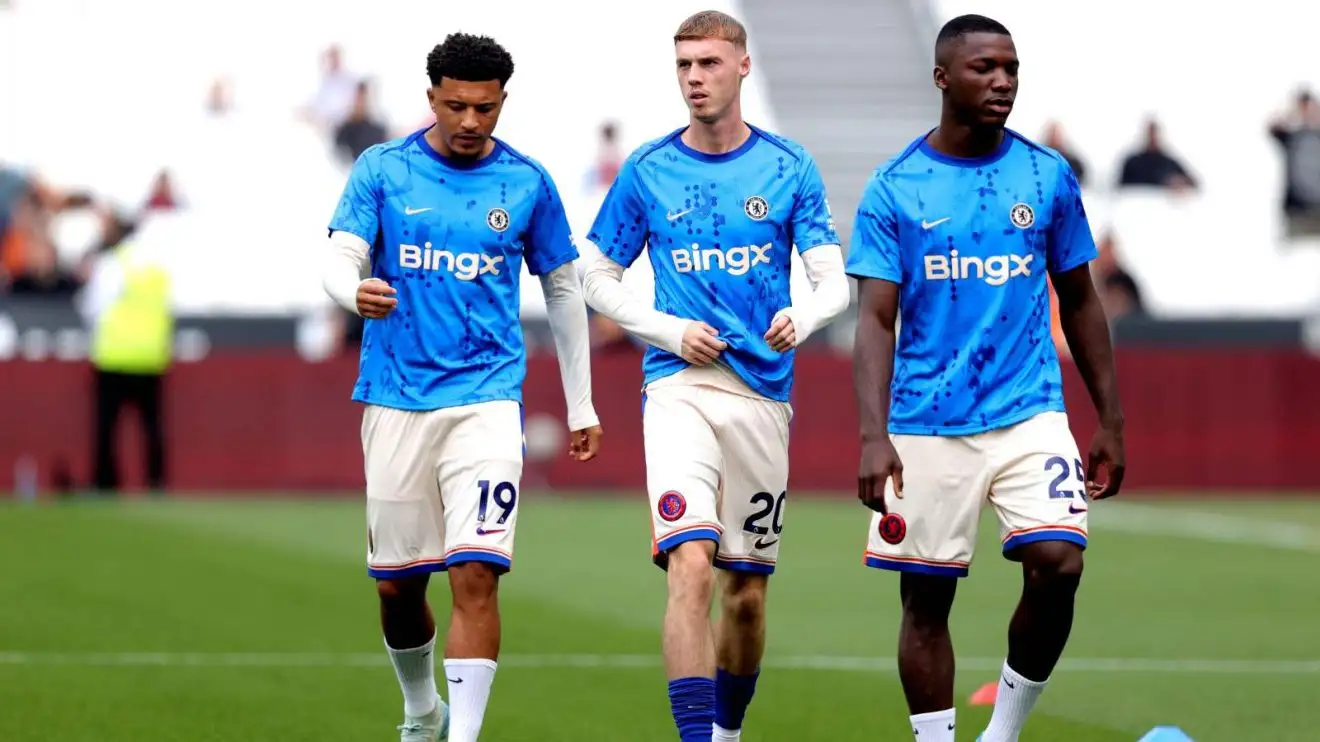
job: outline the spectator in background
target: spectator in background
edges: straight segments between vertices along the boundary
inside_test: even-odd
[[[27,254],[26,241],[29,230],[25,208],[30,213],[33,190],[28,179],[16,170],[0,168],[0,287],[7,286],[14,277],[23,270]]]
[[[1141,291],[1135,279],[1124,267],[1112,233],[1106,233],[1097,244],[1098,255],[1092,266],[1093,277],[1107,317],[1112,321],[1130,314],[1145,314]]]
[[[1097,257],[1091,264],[1092,276],[1107,317],[1111,324],[1124,316],[1145,314],[1141,291],[1134,277],[1123,267],[1113,234],[1105,233],[1097,243]],[[1052,283],[1048,281],[1052,340],[1061,358],[1072,358],[1061,324],[1058,300]]]
[[[1196,183],[1182,164],[1164,149],[1159,123],[1152,118],[1146,122],[1144,146],[1126,157],[1122,165],[1119,187],[1142,186],[1164,188],[1179,192],[1195,189]]]
[[[617,124],[613,122],[606,122],[600,128],[597,154],[592,173],[591,184],[596,189],[608,189],[613,183],[624,161],[624,156],[619,146]]]
[[[222,78],[216,78],[208,89],[205,107],[206,113],[213,118],[222,118],[228,115],[232,110],[231,92],[228,82]]]
[[[1288,223],[1289,237],[1320,235],[1320,105],[1308,89],[1297,94],[1293,110],[1271,123],[1270,133],[1283,149],[1285,164],[1285,183],[1283,209]]]
[[[21,295],[71,298],[81,286],[80,282],[74,274],[60,265],[58,255],[54,244],[47,235],[33,233],[21,244],[25,254],[21,270],[14,275],[9,285],[9,291],[15,295]],[[24,211],[28,211],[27,207],[22,207]]]
[[[1046,126],[1042,140],[1044,144],[1059,153],[1068,163],[1081,186],[1086,186],[1086,168],[1084,163],[1076,153],[1066,142],[1060,125],[1056,122],[1050,121]]]
[[[44,184],[37,179],[11,170],[0,169],[0,287],[26,293],[68,293],[68,280],[78,283],[75,276],[61,270],[51,231],[51,218],[60,211],[92,205],[92,199],[87,193],[76,191],[59,191]]]
[[[328,135],[347,117],[352,107],[358,83],[357,77],[345,69],[342,59],[342,50],[337,46],[331,46],[325,52],[323,58],[324,67],[321,80],[315,93],[302,112],[304,118]]]
[[[0,166],[0,240],[7,231],[12,213],[18,202],[22,198],[30,191],[31,187],[26,177],[21,172]]]
[[[94,488],[106,494],[119,490],[117,421],[124,406],[137,407],[145,436],[146,476],[149,488],[159,494],[165,485],[166,441],[163,426],[162,387],[173,353],[173,317],[169,273],[159,249],[134,244],[130,237],[133,226],[123,219],[113,219],[114,232],[106,236],[105,243],[113,246],[98,257],[89,282],[77,306],[91,330],[91,360],[94,367],[95,433],[93,442]]]
[[[181,201],[169,170],[165,169],[158,172],[154,179],[147,198],[143,207],[145,211],[169,211],[181,207]]]
[[[334,140],[335,150],[342,163],[350,167],[365,150],[388,139],[387,127],[372,116],[370,102],[370,88],[368,82],[364,80],[357,84],[351,110],[347,118],[335,128]]]

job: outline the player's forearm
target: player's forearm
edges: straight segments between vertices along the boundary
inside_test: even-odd
[[[570,261],[540,278],[546,301],[547,316],[555,344],[565,396],[569,429],[576,432],[599,424],[592,400],[589,327],[585,305],[575,266]]]
[[[322,285],[327,294],[341,306],[351,312],[358,314],[356,294],[359,286],[369,274],[370,266],[370,246],[361,238],[348,232],[336,231],[330,235],[330,249],[326,250],[321,269]]]
[[[1122,428],[1123,416],[1119,399],[1113,351],[1107,318],[1098,295],[1092,290],[1080,293],[1075,304],[1062,307],[1060,319],[1073,358],[1088,390],[1102,425],[1109,428]]]
[[[854,387],[859,417],[861,437],[863,441],[881,440],[888,436],[888,422],[895,347],[895,331],[892,324],[886,325],[876,313],[864,311],[859,315],[855,338],[853,366]]]
[[[587,268],[583,287],[586,303],[596,311],[617,323],[626,331],[651,345],[677,355],[681,353],[682,337],[689,321],[660,312],[649,306],[622,284],[623,266],[605,257],[599,257]]]
[[[802,257],[807,277],[814,290],[804,301],[783,311],[792,319],[798,344],[803,343],[808,337],[834,320],[849,306],[850,292],[841,250],[838,245],[823,245],[809,250]]]

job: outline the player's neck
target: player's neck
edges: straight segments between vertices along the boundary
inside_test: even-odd
[[[490,155],[496,146],[493,138],[487,140],[479,156],[460,155],[455,154],[444,139],[437,127],[433,126],[423,134],[426,143],[437,153],[445,158],[461,162],[476,162]]]
[[[688,127],[681,135],[682,142],[692,149],[706,154],[717,155],[734,151],[744,144],[751,137],[751,129],[742,119],[740,115],[731,114],[713,122],[707,123],[692,119]]]
[[[941,122],[938,128],[929,136],[928,141],[931,147],[940,153],[963,159],[973,159],[986,156],[996,152],[1001,145],[1005,135],[1003,127],[971,126],[954,121],[946,117]]]

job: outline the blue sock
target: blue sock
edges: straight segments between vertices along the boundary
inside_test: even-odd
[[[715,723],[723,729],[731,731],[741,729],[745,713],[752,699],[759,674],[759,670],[750,675],[735,675],[720,668],[717,672],[715,687]]]
[[[715,698],[715,681],[705,677],[687,677],[669,681],[668,687],[673,717],[679,732],[681,742],[711,742],[713,729]]]

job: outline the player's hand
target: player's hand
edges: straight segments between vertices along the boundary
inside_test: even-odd
[[[895,496],[901,499],[903,495],[903,465],[899,456],[891,441],[887,438],[863,442],[861,461],[858,478],[858,498],[867,508],[882,514],[887,514],[885,499],[886,481],[892,477]]]
[[[381,319],[390,314],[398,304],[398,300],[394,296],[397,291],[382,279],[372,278],[364,281],[359,285],[356,296],[356,303],[359,314],[368,319]]]
[[[771,326],[764,336],[771,348],[777,352],[785,352],[795,347],[797,343],[795,328],[791,318],[786,314],[779,314],[773,321]]]
[[[689,363],[700,366],[708,365],[714,362],[723,350],[727,347],[727,343],[719,339],[717,331],[708,324],[698,321],[693,321],[688,324],[683,336],[681,348],[681,357]]]
[[[570,444],[569,455],[580,462],[585,462],[595,458],[598,452],[603,431],[599,424],[582,430],[573,431],[570,436]]]
[[[1093,438],[1088,456],[1086,489],[1089,497],[1095,500],[1104,499],[1118,494],[1125,474],[1125,448],[1121,426],[1101,426]],[[1106,470],[1107,478],[1103,483],[1098,481],[1099,472],[1102,467]]]

